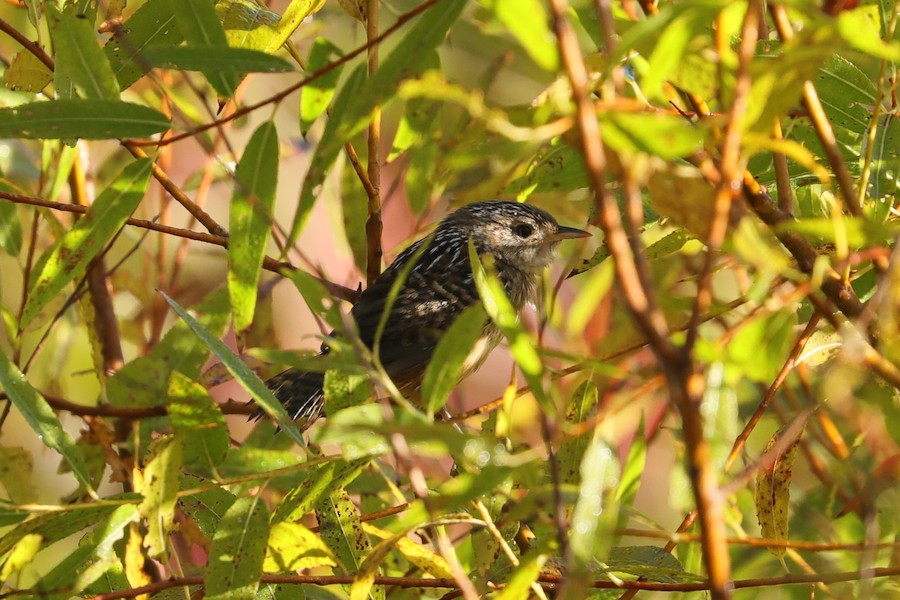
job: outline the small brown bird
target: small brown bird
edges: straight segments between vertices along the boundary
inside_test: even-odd
[[[465,309],[480,302],[469,259],[468,245],[470,238],[479,255],[492,254],[497,274],[516,311],[536,300],[537,275],[553,261],[558,243],[563,240],[591,236],[588,232],[559,225],[554,217],[543,210],[521,203],[506,201],[484,201],[461,207],[441,221],[434,233],[410,246],[360,296],[351,311],[362,343],[371,351],[389,293],[398,276],[411,260],[415,260],[390,308],[380,340],[379,357],[386,372],[404,394],[413,393],[420,387],[425,369],[442,335]],[[267,380],[267,384],[301,428],[308,428],[322,413],[324,373],[289,369]],[[489,321],[484,324],[482,335],[465,363],[463,378],[475,371],[503,337],[497,327]],[[322,355],[329,352],[327,339],[322,346]]]

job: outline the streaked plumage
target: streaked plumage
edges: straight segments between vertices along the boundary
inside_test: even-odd
[[[442,220],[433,233],[409,247],[360,296],[351,311],[362,342],[371,349],[390,289],[410,260],[417,260],[406,277],[392,306],[380,342],[379,357],[386,371],[401,391],[410,395],[421,385],[421,378],[442,334],[466,308],[480,302],[469,261],[467,241],[471,238],[478,253],[493,255],[497,272],[516,311],[535,300],[537,276],[554,258],[556,247],[560,240],[590,235],[580,230],[560,226],[550,214],[529,205],[505,201],[485,201],[464,206]],[[295,420],[306,428],[319,417],[323,406],[323,373],[287,369],[266,382]],[[467,375],[477,369],[501,338],[501,333],[489,322],[484,325],[483,337],[467,361]],[[322,353],[328,353],[327,340],[322,347]]]

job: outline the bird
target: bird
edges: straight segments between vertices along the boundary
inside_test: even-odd
[[[488,254],[493,257],[496,273],[517,313],[537,299],[537,276],[554,260],[558,244],[564,240],[591,236],[587,231],[560,225],[551,214],[533,206],[515,201],[489,200],[471,203],[455,210],[443,219],[432,233],[409,246],[360,295],[350,310],[360,340],[370,351],[374,350],[376,334],[384,311],[389,311],[379,341],[378,356],[385,371],[403,395],[415,394],[421,385],[425,369],[443,334],[466,309],[480,302],[469,257],[469,239],[480,257]],[[324,373],[290,368],[266,380],[267,385],[301,430],[307,429],[322,415],[324,404]],[[460,380],[477,370],[490,352],[503,339],[500,330],[488,319],[479,338],[465,362]],[[405,271],[405,277],[392,304],[388,300],[391,289]],[[329,339],[336,335],[333,331],[322,344],[321,356],[330,353]]]

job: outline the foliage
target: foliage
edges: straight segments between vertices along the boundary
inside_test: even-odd
[[[5,65],[0,109],[0,592],[51,598],[204,592],[217,598],[390,597],[619,597],[627,587],[729,596],[731,587],[774,585],[778,597],[809,597],[813,585],[829,596],[882,597],[897,593],[900,486],[900,280],[895,257],[900,140],[897,98],[900,5],[895,0],[762,2],[530,0],[292,0],[266,5],[248,0],[25,1],[0,7],[0,55]],[[382,239],[412,240],[452,207],[483,198],[517,198],[547,208],[561,221],[597,233],[586,245],[565,241],[536,313],[517,318],[487,256],[469,253],[484,306],[467,311],[441,342],[419,398],[402,399],[341,317],[382,253]],[[326,370],[327,419],[302,434],[253,370],[265,361]],[[506,335],[505,364],[452,391],[486,313]],[[326,361],[275,350],[300,314],[347,334]],[[267,418],[246,424],[251,396]],[[371,386],[392,391],[393,401],[372,402]],[[454,422],[432,418],[445,407],[463,415]]]

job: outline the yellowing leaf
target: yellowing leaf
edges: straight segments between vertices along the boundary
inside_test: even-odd
[[[279,522],[272,526],[269,535],[266,555],[263,565],[263,571],[268,573],[289,572],[323,566],[338,566],[333,553],[317,535],[301,524],[296,522]]]
[[[796,454],[802,429],[795,439],[783,443],[783,434],[788,431],[789,426],[778,431],[768,442],[764,456],[772,452],[776,454],[768,466],[759,470],[756,480],[756,493],[755,500],[758,520],[760,525],[762,537],[775,540],[786,540],[788,536],[788,520],[790,489],[792,474],[792,467]],[[785,547],[769,547],[770,552],[777,557],[784,556]]]

